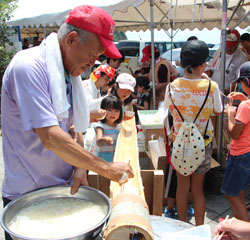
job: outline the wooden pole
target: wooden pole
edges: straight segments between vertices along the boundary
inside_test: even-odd
[[[138,239],[151,240],[154,238],[152,228],[150,223],[148,207],[145,200],[143,185],[140,173],[139,160],[139,153],[137,143],[137,134],[135,126],[135,118],[122,122],[122,128],[118,137],[114,159],[114,162],[119,162],[130,161],[134,174],[134,178],[129,180],[126,184],[120,185],[115,182],[111,182],[110,189],[110,196],[112,200],[112,212],[107,226],[105,230],[103,239],[108,240],[128,240],[133,239],[134,234],[138,236]]]

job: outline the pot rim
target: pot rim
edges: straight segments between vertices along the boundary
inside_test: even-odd
[[[7,204],[3,209],[1,213],[0,223],[3,229],[8,233],[14,237],[19,239],[28,240],[43,240],[45,239],[37,238],[31,238],[19,235],[13,232],[6,226],[5,221],[5,216],[10,207],[15,204],[19,201],[34,195],[39,195],[39,193],[49,191],[47,190],[59,189],[63,189],[68,188],[70,193],[70,190],[71,186],[61,185],[56,185],[58,186],[54,186],[40,189],[36,190],[26,193],[14,200]],[[89,233],[96,231],[97,231],[97,229],[103,226],[110,216],[112,207],[110,199],[102,192],[98,190],[91,187],[85,186],[80,186],[78,191],[81,191],[81,189],[87,189],[88,191],[92,191],[102,196],[106,202],[107,204],[107,212],[105,216],[99,223],[88,229],[82,232],[80,232],[74,235],[66,236],[62,238],[49,238],[45,240],[64,240],[73,238]],[[72,195],[66,196],[65,194],[65,197],[75,196],[77,195]]]

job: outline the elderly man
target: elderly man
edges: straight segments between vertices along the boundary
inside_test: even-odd
[[[84,179],[84,169],[94,171],[107,178],[119,182],[126,171],[129,177],[133,177],[132,169],[128,163],[108,163],[104,160],[89,153],[82,146],[82,134],[87,128],[89,124],[89,112],[81,84],[80,74],[95,63],[96,58],[105,52],[107,56],[120,58],[120,54],[113,43],[114,21],[105,11],[99,8],[90,6],[79,6],[71,11],[65,22],[60,28],[58,34],[52,33],[37,47],[18,52],[10,63],[3,78],[2,97],[2,123],[3,151],[5,167],[5,175],[2,187],[4,205],[27,192],[51,186],[73,183],[70,193],[75,194]],[[78,142],[74,141],[68,133],[73,124],[78,136]]]
[[[240,35],[238,31],[234,29],[233,31],[229,30],[227,31],[226,42],[226,60],[225,81],[225,93],[229,93],[230,89],[230,85],[237,77],[239,69],[242,64],[247,61],[247,57],[242,51],[239,47],[240,39]],[[219,50],[217,51],[216,51],[213,57],[208,64],[205,70],[206,74],[219,84],[220,87],[221,85],[221,51]]]

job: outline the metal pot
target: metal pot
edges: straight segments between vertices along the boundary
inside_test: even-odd
[[[34,191],[29,193],[25,194],[19,198],[9,203],[3,210],[1,218],[1,224],[4,230],[10,234],[14,240],[40,240],[42,239],[37,239],[21,236],[11,231],[8,227],[10,222],[19,210],[23,208],[31,205],[36,202],[43,201],[41,200],[56,198],[69,197],[87,200],[99,205],[104,206],[106,213],[105,217],[101,221],[91,228],[87,230],[76,235],[59,239],[52,239],[55,240],[89,240],[96,239],[99,235],[104,225],[108,219],[110,215],[111,211],[111,204],[109,198],[103,193],[95,189],[88,187],[80,187],[77,194],[71,195],[70,192],[70,186],[57,186]]]

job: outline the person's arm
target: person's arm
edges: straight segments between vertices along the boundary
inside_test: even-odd
[[[214,67],[217,61],[219,60],[220,56],[220,50],[217,50],[213,55],[213,56],[208,63],[206,67],[204,72],[211,78],[213,74]]]
[[[133,99],[139,99],[139,96],[133,93],[132,94],[131,92]]]
[[[250,222],[248,222],[236,219],[237,218],[233,218],[220,222],[215,228],[214,234],[215,232],[215,234],[219,233],[226,232],[225,237],[221,238],[224,240],[224,239],[231,240],[250,240]]]
[[[212,80],[211,84],[215,84],[216,85],[215,88],[213,98],[213,114],[216,116],[220,115],[222,113],[223,109],[221,98],[221,96],[219,88],[217,83],[213,81]]]
[[[113,138],[106,136],[107,137],[103,137],[103,129],[99,127],[97,127],[96,130],[96,142],[98,146],[103,146],[105,143],[110,146],[111,145],[113,144]]]
[[[229,134],[232,139],[237,139],[241,134],[244,127],[244,124],[241,122],[235,120],[235,112],[236,110],[234,106],[227,105],[228,122],[228,130]]]
[[[132,103],[137,109],[144,110],[148,110],[149,104],[149,102],[145,99],[143,103],[144,103],[144,106],[141,106],[136,103],[137,102],[132,102]]]
[[[145,101],[144,104],[144,106],[141,106],[136,103],[133,103],[133,104],[137,109],[144,110],[148,110],[148,105],[149,105],[147,101]]]
[[[171,98],[170,100],[169,92],[170,84],[168,84],[168,86],[166,88],[164,100],[164,105],[167,110],[172,103]]]
[[[92,81],[93,80],[85,80],[87,81],[83,81],[82,84],[85,96],[86,96],[87,101],[89,108],[90,111],[92,111],[96,109],[100,109],[101,102],[105,96],[97,98],[94,98],[93,95],[97,94],[95,93],[96,89],[92,86],[93,83],[89,81]]]
[[[119,182],[124,172],[127,172],[129,178],[134,177],[133,172],[131,167],[128,163],[122,162],[118,163],[114,162],[113,163],[109,163],[102,159],[90,153],[85,149],[83,148],[77,143],[66,133],[58,126],[51,126],[49,127],[38,128],[34,129],[40,138],[44,147],[49,150],[53,152],[62,159],[66,162],[76,167],[84,169],[93,171],[113,181]]]

